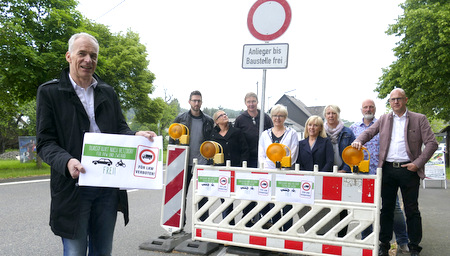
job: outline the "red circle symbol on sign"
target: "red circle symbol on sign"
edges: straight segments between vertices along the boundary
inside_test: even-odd
[[[220,179],[219,180],[221,185],[226,185],[228,183],[228,179],[225,177],[220,177]]]
[[[154,162],[156,158],[155,154],[152,150],[146,149],[144,150],[142,150],[139,155],[140,159],[141,162],[145,164],[150,164]]]
[[[267,188],[268,188],[269,184],[270,183],[266,180],[261,180],[260,183],[260,187],[264,189]]]
[[[251,8],[248,15],[247,24],[251,34],[256,38],[263,41],[268,41],[273,40],[281,36],[287,29],[290,23],[291,19],[291,10],[289,4],[284,0],[258,0]]]
[[[306,191],[310,190],[311,188],[311,184],[307,182],[304,182],[302,185],[303,190]]]

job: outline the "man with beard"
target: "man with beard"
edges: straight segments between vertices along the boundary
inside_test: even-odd
[[[202,105],[202,96],[199,90],[191,92],[189,99],[190,110],[177,116],[174,121],[174,123],[180,123],[188,127],[190,136],[189,141],[189,161],[187,174],[185,194],[187,199],[188,189],[193,175],[192,170],[194,157],[198,160],[198,164],[203,165],[207,164],[207,160],[200,154],[200,146],[204,141],[209,140],[213,129],[214,123],[211,117],[203,113],[200,109]],[[200,209],[207,201],[207,198],[203,198],[198,204]],[[203,222],[208,216],[208,211],[200,218]],[[169,143],[171,144],[175,144],[174,140],[170,138]],[[186,222],[186,216],[184,212],[184,221],[183,228]]]

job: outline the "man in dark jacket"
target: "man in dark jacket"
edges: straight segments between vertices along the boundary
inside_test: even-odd
[[[64,255],[85,255],[89,243],[89,255],[111,255],[114,229],[118,210],[124,212],[125,225],[128,221],[128,205],[126,191],[114,188],[84,187],[78,186],[78,176],[86,171],[80,162],[82,151],[83,137],[85,132],[96,132],[146,136],[151,142],[156,135],[153,131],[134,132],[130,130],[121,111],[119,100],[113,89],[94,74],[96,68],[99,49],[98,41],[92,36],[86,33],[79,33],[72,36],[69,41],[69,49],[65,56],[70,68],[62,71],[60,78],[44,83],[39,87],[37,95],[37,150],[40,157],[51,166],[51,195],[50,226],[55,235],[61,236],[64,249]]]
[[[245,96],[244,100],[247,110],[241,113],[236,119],[234,123],[234,127],[239,128],[243,132],[248,144],[249,150],[249,158],[247,162],[247,166],[257,168],[258,166],[258,146],[259,138],[260,116],[260,110],[257,109],[258,102],[258,98],[256,94],[252,92],[248,92]],[[273,122],[269,115],[264,114],[264,131],[272,127],[273,127]]]
[[[191,92],[189,99],[190,110],[177,116],[174,121],[174,123],[180,123],[188,127],[190,136],[189,143],[189,161],[185,186],[185,196],[187,197],[189,185],[193,176],[192,170],[194,157],[198,160],[198,164],[204,165],[207,164],[207,160],[200,154],[200,146],[204,141],[209,140],[213,129],[214,123],[211,117],[203,113],[200,109],[202,105],[202,96],[199,90]],[[198,204],[199,209],[207,202],[207,198],[203,198]],[[204,220],[208,217],[208,211],[199,219]],[[175,144],[174,140],[170,138],[168,143]],[[183,227],[186,222],[186,216],[184,213],[184,222]]]

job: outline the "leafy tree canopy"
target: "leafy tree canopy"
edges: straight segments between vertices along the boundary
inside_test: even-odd
[[[395,88],[402,88],[406,91],[408,99],[408,108],[426,115],[432,119],[436,118],[450,121],[450,103],[448,99],[450,94],[450,2],[446,0],[407,0],[401,6],[404,11],[403,15],[399,17],[396,24],[391,25],[386,33],[390,35],[395,35],[401,38],[394,50],[397,59],[387,68],[383,69],[383,74],[379,80],[378,87],[374,90],[379,92],[379,98],[384,98],[389,95],[390,91]]]
[[[68,41],[71,35],[80,32],[90,33],[98,39],[100,46],[99,58],[96,73],[116,90],[124,110],[134,109],[136,114],[135,119],[143,123],[157,123],[162,117],[162,112],[165,107],[165,102],[161,100],[150,100],[149,95],[155,90],[152,83],[155,78],[154,74],[147,69],[149,63],[145,45],[141,44],[139,35],[129,30],[125,33],[112,34],[105,25],[95,23],[88,20],[76,9],[78,2],[73,0],[11,0],[0,2],[0,96],[1,108],[5,110],[0,112],[0,120],[4,120],[0,125],[0,143],[8,136],[13,136],[11,124],[17,123],[17,118],[25,115],[23,106],[35,99],[38,86],[45,82],[59,77],[61,70],[69,66],[65,58],[68,47]],[[34,120],[29,115],[27,120]]]

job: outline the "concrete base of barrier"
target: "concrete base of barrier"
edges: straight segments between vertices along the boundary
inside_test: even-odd
[[[238,255],[253,256],[262,256],[268,253],[265,251],[249,248],[240,247],[232,246],[231,246],[226,248],[226,252],[230,254]]]
[[[192,234],[183,232],[181,233],[173,234],[172,236],[168,235],[159,236],[159,237],[155,239],[151,239],[150,241],[142,243],[139,247],[140,249],[145,250],[154,251],[167,252],[165,253],[170,252],[177,246],[183,242],[191,237],[191,235]]]
[[[216,243],[200,241],[193,241],[189,239],[189,240],[184,241],[180,244],[174,248],[174,251],[192,254],[201,255],[208,255],[218,249],[220,245]]]

